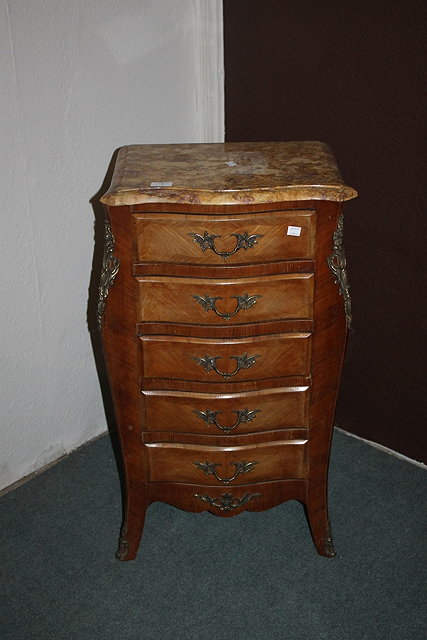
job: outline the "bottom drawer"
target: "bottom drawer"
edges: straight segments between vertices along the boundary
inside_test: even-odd
[[[150,482],[159,482],[192,483],[210,485],[248,484],[272,480],[305,478],[305,462],[306,440],[288,440],[264,444],[230,447],[217,447],[213,446],[164,443],[145,443],[144,447],[148,458],[149,478]]]
[[[260,511],[274,507],[288,500],[304,501],[306,486],[305,481],[300,479],[260,483],[248,486],[237,485],[232,487],[196,485],[191,484],[155,483],[147,483],[147,498],[149,503],[159,501],[167,503],[186,511],[197,512],[208,511],[218,516],[225,517],[231,517],[245,510],[252,511]]]

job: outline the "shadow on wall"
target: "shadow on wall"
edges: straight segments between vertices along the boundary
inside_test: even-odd
[[[120,477],[122,479],[120,450],[113,406],[103,352],[98,322],[98,311],[99,288],[103,263],[104,245],[104,232],[105,210],[100,200],[101,196],[106,192],[111,182],[117,156],[119,149],[116,149],[111,160],[101,187],[97,193],[89,200],[94,213],[94,248],[91,273],[88,290],[87,317],[87,323],[99,382],[102,396],[107,425]]]

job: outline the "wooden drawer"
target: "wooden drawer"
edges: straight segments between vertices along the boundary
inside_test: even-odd
[[[138,278],[138,303],[137,322],[169,322],[202,324],[230,324],[266,321],[290,318],[312,318],[314,274],[284,274],[253,278],[214,280],[209,279],[156,277]]]
[[[147,483],[147,498],[150,503],[157,501],[163,501],[182,509],[194,512],[209,511],[214,514],[224,517],[231,517],[245,510],[252,511],[261,511],[276,506],[289,499],[297,500],[304,502],[306,494],[306,482],[302,479],[288,479],[283,481],[260,482],[255,485],[237,485],[233,483],[233,486],[222,485],[214,486],[199,485],[187,483]]]
[[[220,382],[254,380],[277,378],[284,376],[305,376],[309,374],[310,366],[311,333],[290,333],[258,337],[228,340],[170,336],[140,336],[142,348],[142,364],[143,376],[147,378],[165,378],[178,380]]]
[[[157,262],[222,265],[233,264],[246,264],[280,260],[314,258],[315,232],[315,213],[311,210],[292,210],[236,215],[225,215],[133,214],[136,243],[136,260],[140,262]]]
[[[211,393],[192,393],[176,391],[148,390],[141,391],[144,399],[143,413],[144,431],[168,431],[193,433],[212,435],[242,434],[287,428],[308,427],[308,412],[309,390],[307,386],[263,390],[250,393],[237,393],[216,395]]]
[[[271,480],[303,478],[305,469],[305,440],[277,441],[270,444],[260,444],[236,447],[216,447],[212,446],[163,443],[143,444],[147,454],[150,482],[185,482],[210,485],[246,484]]]

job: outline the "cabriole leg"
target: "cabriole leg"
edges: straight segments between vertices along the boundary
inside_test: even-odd
[[[334,549],[330,524],[327,512],[327,506],[323,504],[320,508],[317,506],[315,507],[311,502],[307,502],[304,506],[313,541],[319,554],[325,557],[335,557],[336,553]]]

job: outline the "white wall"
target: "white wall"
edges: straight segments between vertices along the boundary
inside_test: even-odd
[[[5,487],[106,430],[106,422],[86,319],[88,290],[93,255],[94,215],[90,200],[101,186],[114,149],[126,144],[219,141],[223,140],[222,49],[221,0],[0,0],[1,108],[1,135],[0,174],[2,183],[0,249],[1,253],[0,488]]]

